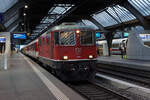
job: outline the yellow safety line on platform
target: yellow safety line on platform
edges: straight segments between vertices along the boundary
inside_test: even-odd
[[[27,58],[26,56],[25,58],[25,56],[21,54],[24,58],[29,64],[35,72],[40,78],[43,82],[48,88],[55,97],[59,100],[69,100],[69,98],[59,89],[51,82],[48,78],[35,67]]]

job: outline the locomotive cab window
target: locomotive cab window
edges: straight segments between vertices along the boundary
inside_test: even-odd
[[[60,32],[60,36],[59,34],[60,40],[60,45],[72,46],[75,45],[75,32],[73,31],[64,31]]]
[[[81,45],[90,45],[94,44],[94,33],[91,31],[81,31],[80,34],[80,41]]]
[[[59,45],[59,32],[54,32],[54,37],[55,45]]]

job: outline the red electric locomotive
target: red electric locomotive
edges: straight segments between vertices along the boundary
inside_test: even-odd
[[[37,41],[38,41],[38,60],[45,64],[50,66],[57,75],[58,76],[63,80],[68,81],[74,81],[87,80],[93,78],[95,73],[95,64],[97,55],[96,52],[96,44],[94,28],[89,26],[81,26],[74,24],[63,23],[63,24],[54,27],[39,37]]]

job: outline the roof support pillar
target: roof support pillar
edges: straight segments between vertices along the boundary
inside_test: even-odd
[[[146,28],[146,30],[150,29],[150,23],[138,10],[133,6],[131,6],[133,5],[129,3],[128,0],[125,0],[124,2],[120,4],[122,6],[131,12],[139,21],[143,26],[145,30]]]
[[[112,41],[114,36],[113,32],[108,32],[104,34],[105,36],[106,42],[107,40],[108,52],[109,56],[111,56],[111,53],[110,48],[112,48]]]

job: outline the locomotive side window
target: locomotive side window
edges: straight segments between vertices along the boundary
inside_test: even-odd
[[[73,31],[63,31],[61,32],[60,33],[60,37],[59,35],[60,41],[60,45],[64,45],[69,46],[75,45],[75,32]]]
[[[54,32],[54,37],[55,45],[59,45],[59,32]]]
[[[94,44],[94,35],[92,31],[81,31],[80,34],[80,41],[81,45],[90,45]]]

